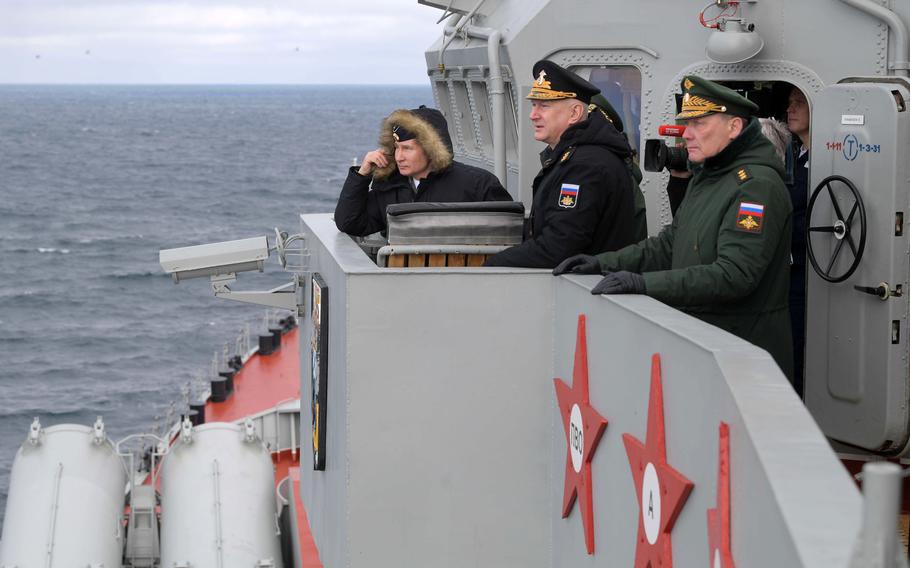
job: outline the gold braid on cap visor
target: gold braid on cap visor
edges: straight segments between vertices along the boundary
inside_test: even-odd
[[[546,88],[534,86],[526,98],[528,99],[551,100],[559,99],[578,98],[577,93],[560,91]]]
[[[715,103],[698,96],[692,96],[687,93],[684,97],[682,105],[682,111],[677,116],[677,118],[689,118],[696,117],[711,113],[726,113],[727,107]]]

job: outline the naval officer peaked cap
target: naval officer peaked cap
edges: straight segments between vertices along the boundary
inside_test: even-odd
[[[731,89],[709,80],[693,75],[685,76],[681,83],[683,95],[681,111],[675,118],[680,119],[690,119],[717,113],[723,113],[745,118],[749,117],[758,112],[759,108],[755,103],[747,99]]]
[[[570,71],[549,60],[541,60],[534,64],[532,75],[534,81],[530,93],[525,98],[535,100],[577,99],[586,104],[590,103],[592,97],[600,92],[599,88]]]

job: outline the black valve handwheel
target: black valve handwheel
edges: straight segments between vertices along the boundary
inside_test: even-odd
[[[857,268],[862,258],[866,240],[867,227],[865,207],[862,198],[854,184],[850,180],[838,175],[831,175],[820,182],[814,190],[809,201],[806,214],[807,222],[807,232],[806,236],[808,257],[815,271],[822,279],[834,283],[841,282],[850,277]],[[812,217],[816,202],[823,189],[831,202],[836,219],[832,225],[812,225]],[[831,233],[836,241],[832,254],[824,267],[818,261],[813,246],[812,233]],[[854,202],[847,216],[843,215],[831,182],[838,182],[847,187],[852,195]],[[846,242],[854,258],[846,271],[839,275],[832,272]]]

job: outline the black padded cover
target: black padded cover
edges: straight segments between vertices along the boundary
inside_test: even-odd
[[[395,204],[387,206],[387,215],[391,217],[405,214],[418,213],[472,213],[476,212],[491,213],[513,213],[524,214],[524,204],[520,202],[496,201],[486,201],[482,202],[419,202]]]

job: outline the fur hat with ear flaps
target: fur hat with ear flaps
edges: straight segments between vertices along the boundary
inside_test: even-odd
[[[422,107],[410,110],[399,109],[395,111],[384,120],[381,127],[379,142],[379,147],[385,154],[391,158],[388,166],[375,170],[373,174],[374,179],[385,179],[398,170],[394,159],[396,136],[395,130],[407,132],[407,139],[416,139],[428,157],[433,171],[438,171],[447,168],[453,162],[453,145],[448,132],[447,123],[441,112],[436,109]]]

